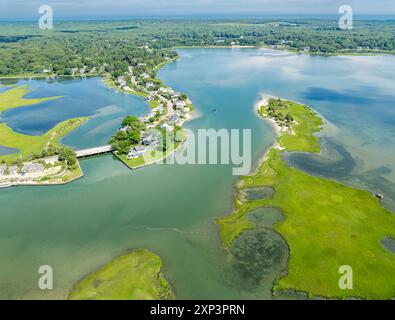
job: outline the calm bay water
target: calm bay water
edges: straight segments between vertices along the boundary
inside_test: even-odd
[[[200,298],[270,298],[271,282],[286,266],[286,246],[279,236],[261,227],[242,236],[228,253],[222,248],[214,218],[231,211],[234,178],[230,166],[155,166],[131,172],[110,155],[83,161],[84,178],[66,186],[4,189],[0,190],[0,256],[0,298],[64,298],[72,285],[82,277],[126,250],[145,247],[157,253],[163,258],[165,271],[179,299]],[[253,106],[261,93],[271,94],[308,104],[330,121],[325,133],[323,153],[317,156],[291,155],[286,157],[289,162],[308,171],[385,192],[388,207],[395,198],[395,147],[395,102],[394,83],[395,57],[386,56],[366,57],[314,57],[257,49],[189,49],[180,51],[181,59],[160,71],[159,76],[167,84],[189,95],[202,116],[188,124],[190,129],[209,128],[252,128],[254,164],[275,138],[270,126],[254,115]],[[94,118],[63,141],[67,144],[79,148],[103,143],[117,127],[124,114],[142,115],[148,109],[141,99],[114,93],[95,79],[48,84],[44,81],[29,81],[33,96],[64,95],[63,99],[6,113],[2,119],[19,132],[40,134],[65,118],[92,114]],[[37,288],[38,266],[48,264],[54,268],[55,290],[46,293]],[[263,256],[255,256],[252,252],[263,252]]]
[[[115,92],[108,88],[99,78],[88,78],[84,79],[30,80],[18,81],[16,85],[28,85],[30,91],[25,98],[60,97],[59,99],[45,102],[36,105],[8,110],[1,115],[0,121],[6,122],[15,132],[32,135],[40,135],[48,131],[58,123],[67,119],[82,116],[90,116],[91,120],[64,139],[64,143],[77,148],[93,147],[99,145],[107,144],[109,138],[119,127],[123,117],[131,113],[141,116],[148,112],[149,108],[142,98]]]

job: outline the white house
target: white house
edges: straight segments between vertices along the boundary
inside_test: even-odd
[[[44,170],[44,166],[42,164],[36,163],[31,163],[29,164],[25,164],[23,167],[22,172],[23,174],[30,173],[34,173],[43,172]]]
[[[161,128],[166,130],[167,131],[171,132],[174,131],[174,126],[170,125],[167,123],[163,123],[161,126]]]
[[[131,129],[132,128],[128,125],[127,125],[123,127],[118,131],[126,132],[124,133],[126,133],[130,131]]]
[[[140,157],[144,155],[147,151],[146,147],[142,146],[134,146],[136,147],[132,147],[129,152],[127,158],[130,159],[135,159]]]
[[[15,166],[11,166],[10,165],[9,170],[10,175],[15,175],[19,173],[19,169],[18,166],[17,166],[13,165]]]
[[[6,165],[0,165],[0,176],[5,174],[7,167]]]
[[[117,79],[118,82],[120,86],[121,87],[125,86],[127,83],[124,77],[123,76],[119,76]]]
[[[179,109],[183,109],[185,106],[186,105],[184,101],[179,100],[175,102],[175,107]]]
[[[150,81],[151,82],[147,82],[146,85],[146,87],[147,89],[155,87],[155,84],[154,83]]]

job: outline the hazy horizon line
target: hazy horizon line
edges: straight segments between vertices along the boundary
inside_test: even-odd
[[[116,21],[139,20],[158,20],[162,19],[173,20],[206,20],[227,19],[231,19],[235,20],[240,19],[259,19],[263,20],[268,19],[290,19],[288,18],[297,19],[337,19],[339,15],[311,14],[302,15],[298,14],[267,14],[263,15],[259,14],[255,15],[239,14],[241,15],[227,14],[191,14],[187,15],[182,14],[178,15],[152,15],[120,16],[116,17],[100,16],[82,16],[84,17],[72,16],[68,17],[66,16],[57,18],[58,21]],[[354,16],[354,20],[391,20],[395,19],[395,14],[361,14]],[[28,22],[37,21],[37,18],[0,18],[0,22]]]

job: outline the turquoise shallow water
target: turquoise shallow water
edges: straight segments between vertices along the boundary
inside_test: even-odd
[[[64,298],[73,283],[99,266],[129,249],[146,247],[162,256],[166,273],[179,299],[202,298],[269,298],[272,281],[285,267],[287,249],[281,238],[263,226],[242,236],[231,251],[226,252],[220,244],[215,217],[231,212],[234,177],[230,166],[155,166],[131,172],[110,155],[83,161],[84,178],[65,186],[4,189],[0,190],[0,285],[0,298]],[[180,61],[167,65],[158,75],[165,83],[187,93],[202,116],[186,126],[193,130],[204,128],[251,128],[253,159],[255,164],[275,138],[270,126],[255,116],[252,107],[262,92],[309,104],[331,122],[324,134],[326,143],[322,154],[314,159],[298,157],[287,160],[315,174],[321,174],[357,185],[385,191],[387,203],[391,207],[394,196],[395,109],[394,76],[395,57],[388,56],[366,57],[314,57],[257,49],[180,49]],[[41,108],[39,114],[52,120],[40,122],[41,116],[32,116],[34,107],[21,108],[18,115],[6,114],[4,118],[13,128],[33,134],[45,130],[64,118],[86,114],[96,117],[63,141],[75,148],[103,143],[119,124],[115,120],[128,113],[139,115],[147,111],[147,107],[141,99],[117,94],[107,89],[96,79],[67,84],[69,90],[63,91],[64,84],[30,81],[33,96],[64,95],[71,112],[65,112],[60,100]],[[54,268],[55,288],[50,292],[40,291],[37,286],[38,266],[48,264]],[[56,120],[52,119],[52,109],[56,109]],[[342,176],[337,175],[337,168],[343,168]],[[77,90],[83,84],[85,89]]]

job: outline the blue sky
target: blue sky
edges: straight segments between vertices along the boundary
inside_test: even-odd
[[[395,15],[395,0],[0,0],[0,19],[35,19],[38,15],[38,8],[42,5],[47,4],[53,7],[55,17],[61,18],[72,17],[78,18],[89,17],[98,17],[121,18],[143,16],[161,16],[226,15],[251,15],[255,16],[282,15],[297,15],[301,16],[314,15],[336,15],[339,7],[345,4],[351,5],[356,15]]]

